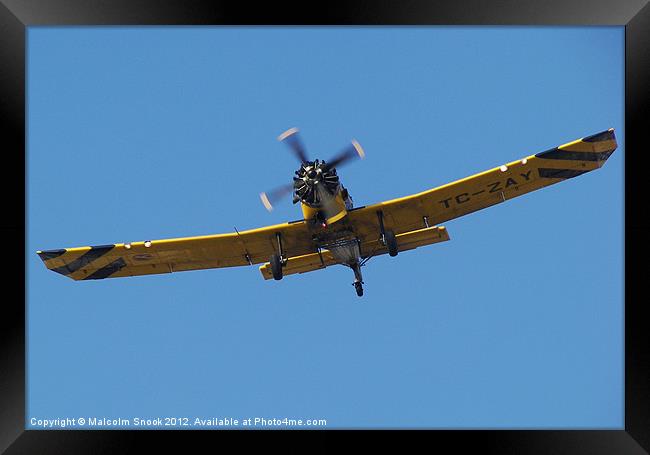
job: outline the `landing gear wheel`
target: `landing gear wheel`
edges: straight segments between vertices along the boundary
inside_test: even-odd
[[[273,277],[276,280],[281,280],[283,276],[282,266],[282,262],[279,255],[275,254],[273,254],[270,259],[270,263]]]
[[[394,233],[390,230],[386,230],[384,234],[385,242],[388,249],[388,254],[392,257],[396,256],[398,254],[398,250],[396,238]]]
[[[360,282],[355,282],[354,284],[356,292],[359,297],[363,296],[363,290],[362,283]]]

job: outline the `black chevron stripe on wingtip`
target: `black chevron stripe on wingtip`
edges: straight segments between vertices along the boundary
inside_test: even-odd
[[[41,260],[45,262],[46,260],[55,258],[65,253],[67,249],[54,249],[56,250],[52,250],[38,251],[37,253],[41,259]]]
[[[582,161],[606,161],[613,152],[612,150],[601,152],[579,152],[560,149],[557,147],[546,151],[538,153],[535,156],[539,158],[548,159]]]
[[[101,268],[84,278],[84,280],[104,279],[115,273],[120,270],[127,265],[123,258],[119,258],[106,266]]]
[[[539,176],[543,178],[558,178],[567,179],[579,176],[590,171],[584,170],[560,169],[538,168]]]
[[[615,136],[614,129],[610,127],[610,129],[582,138],[582,142],[599,142],[609,140],[615,140]]]
[[[63,266],[50,269],[53,271],[64,275],[68,275],[89,264],[100,257],[106,254],[116,246],[114,245],[108,245],[90,246],[91,249],[78,258]]]

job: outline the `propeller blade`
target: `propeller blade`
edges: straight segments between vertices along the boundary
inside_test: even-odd
[[[305,148],[298,134],[299,129],[294,127],[289,129],[280,135],[277,139],[282,142],[286,142],[298,159],[303,163],[309,162],[306,153]]]
[[[268,211],[272,211],[275,204],[285,196],[293,191],[294,185],[292,184],[288,184],[274,189],[268,193],[264,192],[260,193],[260,198],[263,204]]]
[[[339,154],[325,164],[326,170],[333,168],[345,163],[354,158],[358,157],[362,159],[365,157],[365,153],[362,147],[357,141],[353,139],[350,145],[347,147]]]

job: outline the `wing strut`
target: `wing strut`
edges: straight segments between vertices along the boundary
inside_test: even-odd
[[[383,218],[383,212],[380,210],[376,212],[379,224],[380,232],[380,238],[381,242],[385,244],[385,230]]]
[[[248,261],[249,265],[253,265],[250,255],[246,247],[245,243],[236,227],[234,227],[237,237],[243,248],[245,253],[244,256],[247,261]]]

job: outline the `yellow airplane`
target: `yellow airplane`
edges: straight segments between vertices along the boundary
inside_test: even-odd
[[[609,129],[427,191],[367,206],[354,207],[350,195],[340,182],[335,167],[365,154],[357,140],[328,162],[308,159],[297,128],[291,128],[277,138],[287,143],[301,163],[292,183],[261,195],[262,202],[269,211],[281,197],[293,192],[293,203],[301,202],[303,216],[300,220],[249,230],[223,234],[38,251],[47,268],[75,280],[87,280],[178,272],[182,271],[261,264],[260,269],[263,278],[279,280],[286,275],[308,272],[337,264],[346,265],[354,271],[356,295],[363,296],[362,267],[370,258],[387,253],[391,256],[423,246],[449,240],[449,234],[441,223],[505,201],[541,188],[600,168],[617,147],[614,129]]]

